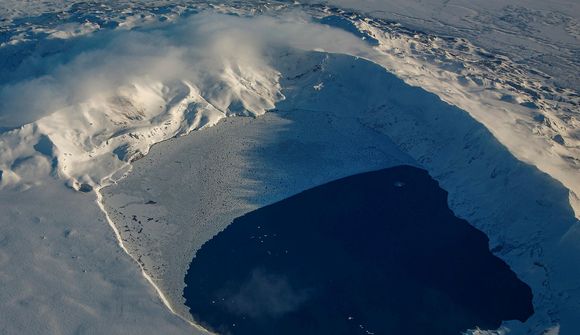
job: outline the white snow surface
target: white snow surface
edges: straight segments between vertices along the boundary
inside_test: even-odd
[[[124,228],[121,235],[131,253],[137,256],[145,271],[150,273],[177,312],[187,316],[182,303],[183,280],[188,264],[201,245],[227,226],[236,217],[304,190],[341,177],[393,165],[410,164],[426,168],[449,194],[449,204],[453,211],[490,235],[490,245],[534,291],[535,315],[524,324],[506,323],[505,327],[515,334],[537,333],[560,324],[567,330],[577,329],[578,300],[576,296],[578,252],[578,225],[567,202],[567,190],[546,175],[514,158],[485,128],[460,110],[419,89],[411,87],[385,72],[377,65],[351,57],[313,53],[291,52],[281,57],[282,89],[287,99],[277,104],[278,110],[266,114],[257,119],[230,118],[211,128],[156,145],[147,157],[135,163],[133,172],[125,179],[103,190],[104,204],[114,221]],[[312,87],[323,80],[326,84],[321,91]]]
[[[534,27],[545,33],[562,28],[571,38],[565,37],[555,59],[564,59],[565,71],[544,71],[549,58],[525,57],[516,61],[503,32],[513,37],[511,25],[539,13],[516,10],[503,22],[487,7],[477,9],[491,15],[489,40],[498,39],[506,55],[493,54],[465,39],[474,35],[447,17],[448,28],[421,17],[429,7],[411,3],[400,8],[396,18],[435,33],[454,34],[450,37],[411,29],[384,19],[390,12],[360,14],[326,5],[306,5],[282,3],[214,4],[191,2],[177,5],[166,2],[3,2],[0,6],[0,207],[2,211],[0,243],[1,333],[189,333],[203,330],[192,328],[180,295],[187,264],[198,248],[240,214],[327,181],[350,174],[405,163],[425,167],[449,193],[450,208],[490,236],[490,246],[533,288],[536,313],[526,324],[505,324],[515,334],[550,332],[572,334],[580,328],[579,229],[570,206],[580,215],[580,147],[577,60],[577,6],[573,3],[568,14],[540,7],[541,20]],[[151,225],[137,240],[131,212],[162,217],[164,225]],[[390,78],[385,69],[411,85],[435,94],[444,102]],[[170,174],[184,175],[188,170],[200,171],[184,184]],[[195,211],[183,206],[183,196],[197,197]],[[166,203],[144,206],[149,197],[162,195]],[[526,50],[551,50],[535,42],[526,43]],[[120,183],[103,191],[106,214],[99,210],[102,187]],[[156,142],[163,150],[141,159]],[[368,12],[380,4],[371,2],[358,6]],[[470,8],[465,4],[452,7],[460,12]],[[252,116],[222,121],[227,116]],[[190,166],[170,167],[174,161]],[[195,131],[187,138],[171,139]]]
[[[95,203],[95,194],[80,194],[63,187],[61,181],[46,179],[41,187],[18,192],[6,190],[0,191],[0,285],[0,334],[203,334],[169,311],[159,298],[153,287],[146,281],[141,272],[119,246],[117,239],[108,225],[104,214]]]
[[[313,7],[305,12],[311,16],[336,18],[326,23],[340,25],[346,22],[362,32],[363,37],[375,40],[377,45],[372,47],[341,32],[306,23],[291,7],[262,10],[285,17],[287,21],[260,18],[261,24],[254,26],[242,20],[198,18],[188,25],[146,24],[150,28],[124,33],[123,21],[116,23],[120,32],[100,34],[87,42],[56,44],[49,42],[38,48],[44,61],[34,54],[14,66],[15,70],[2,75],[8,83],[0,88],[0,119],[6,128],[35,123],[41,130],[27,130],[28,133],[46,134],[52,142],[62,137],[58,162],[61,172],[72,183],[105,184],[112,172],[126,166],[125,162],[145,154],[151,144],[214,123],[224,115],[240,113],[260,115],[280,99],[275,70],[269,69],[264,45],[285,43],[303,49],[319,49],[362,57],[376,62],[412,85],[421,87],[440,96],[443,100],[462,108],[483,124],[519,159],[536,166],[564,184],[570,191],[570,202],[577,212],[580,207],[580,170],[579,95],[576,89],[553,86],[548,77],[528,66],[515,63],[505,56],[491,54],[461,38],[443,38],[406,29],[397,24],[326,7]],[[5,165],[2,185],[9,186],[27,179]],[[6,57],[15,56],[26,50],[27,43],[6,46]],[[230,9],[238,15],[253,15],[256,7]],[[80,48],[63,60],[58,50],[63,47]],[[67,134],[54,130],[63,125],[63,118],[72,123]],[[12,163],[22,153],[6,153],[5,164]],[[117,152],[117,160],[106,154],[112,151]],[[183,8],[172,8],[177,13],[184,13]],[[228,11],[222,6],[212,11]],[[24,40],[22,33],[14,35]],[[29,99],[33,93],[39,99]],[[134,20],[126,16],[122,20]]]

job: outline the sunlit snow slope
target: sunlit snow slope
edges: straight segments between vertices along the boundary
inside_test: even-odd
[[[574,88],[552,87],[547,77],[540,72],[474,46],[462,38],[443,38],[404,28],[397,24],[326,7],[306,7],[306,11],[326,24],[357,32],[360,42],[332,43],[318,31],[286,23],[268,34],[246,23],[240,28],[247,33],[241,37],[224,23],[208,19],[174,27],[163,23],[190,12],[179,6],[170,7],[156,17],[153,13],[136,15],[141,21],[135,21],[134,9],[126,9],[121,17],[110,17],[111,8],[106,6],[74,29],[51,16],[46,27],[30,29],[17,28],[6,35],[1,56],[8,65],[1,76],[6,83],[0,89],[0,119],[4,129],[24,127],[2,137],[1,141],[23,143],[19,138],[27,136],[27,149],[5,144],[2,165],[2,187],[35,182],[28,172],[36,169],[61,175],[76,189],[82,183],[95,186],[105,183],[112,174],[127,166],[127,162],[146,153],[151,144],[214,123],[224,116],[234,114],[260,115],[281,99],[275,72],[257,51],[265,53],[261,44],[288,43],[306,49],[318,48],[367,58],[395,73],[409,83],[435,93],[444,100],[465,110],[482,123],[518,158],[539,168],[564,184],[570,191],[570,203],[578,212],[580,139],[578,113],[580,98]],[[100,27],[108,24],[117,27],[114,33],[104,31],[78,41],[72,37],[92,33],[94,29],[86,29],[91,19]],[[275,13],[285,9],[253,7],[224,7],[217,10],[251,14],[257,8]],[[150,27],[126,33],[128,22]],[[42,137],[44,152],[30,150]],[[297,39],[299,34],[310,34],[313,40]],[[88,10],[80,5],[76,10]]]

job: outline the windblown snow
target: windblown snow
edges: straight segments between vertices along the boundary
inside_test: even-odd
[[[534,288],[537,316],[527,325],[507,324],[516,333],[561,328],[561,333],[572,333],[568,327],[579,327],[573,316],[580,311],[579,282],[565,274],[580,256],[577,218],[580,214],[580,96],[576,87],[564,87],[531,64],[517,63],[506,56],[491,53],[461,37],[439,36],[410,29],[391,21],[328,6],[278,3],[151,5],[104,4],[92,7],[80,2],[27,20],[15,9],[0,24],[0,193],[4,199],[48,199],[51,193],[82,197],[83,206],[98,199],[108,213],[100,218],[104,230],[109,219],[123,248],[136,260],[146,276],[165,297],[165,304],[184,319],[189,319],[180,297],[179,278],[197,248],[239,214],[348,173],[406,162],[424,167],[450,192],[451,208],[488,234],[493,248]],[[193,178],[186,194],[215,205],[218,197],[233,197],[227,208],[214,209],[199,203],[195,209],[217,213],[189,214],[175,201],[160,210],[169,218],[169,209],[181,215],[173,224],[147,231],[147,244],[129,237],[139,226],[128,226],[137,214],[122,217],[120,209],[145,200],[143,190],[128,196],[122,185],[140,183],[131,178],[133,166],[154,175],[139,162],[157,142],[173,154],[158,159],[165,174],[188,171],[180,168],[166,170],[167,159],[180,160],[176,138],[190,133],[191,148],[196,146],[190,167],[214,173],[205,182]],[[244,156],[287,128],[316,144],[334,170],[315,173],[288,164],[286,173],[295,172],[291,185],[259,171],[246,171],[253,163]],[[256,196],[228,193],[257,181],[271,188]],[[11,213],[0,225],[11,227],[24,207],[8,201],[0,207]],[[10,243],[3,243],[0,261],[17,268],[18,257],[8,257]],[[430,99],[427,91],[438,96],[428,105],[406,103],[417,98]],[[63,331],[71,334],[85,322],[81,316]],[[384,79],[390,72],[413,88],[405,88],[393,79]],[[484,197],[482,189],[497,196],[498,204]],[[318,155],[313,148],[312,156],[296,156],[296,160],[311,160]],[[41,259],[30,261],[37,269],[46,268]],[[8,333],[16,333],[18,326],[4,326]],[[10,281],[11,290],[18,290],[19,282]],[[143,302],[152,312],[160,307]],[[382,92],[402,96],[392,100]],[[189,325],[174,326],[184,333]],[[10,230],[13,239],[24,234]],[[194,220],[213,226],[196,226]],[[166,315],[163,322],[177,322]],[[481,135],[471,139],[470,130]],[[558,260],[568,253],[570,261]],[[489,176],[500,183],[486,181]],[[243,173],[255,176],[246,180]],[[195,189],[203,186],[212,192]]]

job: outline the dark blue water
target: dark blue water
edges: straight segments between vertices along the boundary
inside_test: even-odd
[[[203,325],[224,334],[446,334],[456,334],[468,328],[497,328],[502,320],[525,320],[533,313],[531,289],[521,282],[505,263],[490,253],[486,235],[454,215],[447,206],[447,193],[423,170],[406,165],[348,177],[306,191],[238,218],[225,230],[203,246],[191,264],[185,280],[187,285],[184,296],[194,318]]]

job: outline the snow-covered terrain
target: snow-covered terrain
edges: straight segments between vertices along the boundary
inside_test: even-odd
[[[20,63],[10,64],[16,71],[6,71],[2,76],[8,82],[0,92],[4,113],[0,117],[4,127],[18,127],[34,120],[47,113],[55,113],[70,120],[71,109],[111,111],[88,115],[106,120],[79,120],[83,125],[75,125],[69,128],[91,127],[80,131],[80,136],[95,138],[90,145],[68,150],[83,162],[67,162],[66,173],[79,169],[71,182],[99,183],[111,169],[119,169],[118,162],[83,165],[100,159],[103,153],[117,150],[120,159],[126,161],[132,156],[146,153],[148,145],[202,126],[205,121],[213,124],[236,97],[194,97],[212,89],[204,86],[223,81],[220,85],[234,87],[256,73],[253,62],[253,50],[259,47],[257,39],[245,38],[244,50],[234,50],[235,59],[227,59],[228,49],[237,37],[232,34],[218,42],[206,40],[210,33],[224,33],[227,23],[206,25],[201,19],[190,25],[174,27],[163,22],[187,10],[175,5],[161,12],[162,22],[144,14],[137,15],[155,31],[124,32],[127,20],[135,24],[133,16],[120,15],[115,24],[121,32],[99,34],[87,41],[67,43],[71,36],[86,33],[84,29],[72,32],[63,26],[59,17],[52,18],[56,27],[29,27],[22,32],[11,32],[3,56],[12,61],[18,55],[35,52]],[[291,39],[309,30],[287,22],[265,35],[260,43],[271,43],[276,38],[306,49],[319,47],[328,51],[345,53],[370,59],[412,84],[437,94],[444,100],[465,110],[482,123],[518,158],[536,166],[561,182],[571,191],[570,202],[575,209],[579,207],[580,182],[578,177],[580,141],[578,113],[580,98],[576,89],[555,86],[551,78],[526,65],[514,63],[508,57],[492,54],[460,38],[443,38],[403,28],[398,24],[325,7],[306,7],[306,14],[317,17],[331,17],[323,23],[340,26],[349,25],[377,45],[373,48],[352,41],[330,44],[325,36],[318,33],[308,35],[318,37],[310,41]],[[244,100],[246,112],[257,115],[274,105],[276,91],[261,95],[260,89],[277,91],[275,74],[267,74],[265,78],[257,78],[260,88],[242,88],[254,96],[254,101]],[[218,108],[199,120],[187,120],[187,112],[179,111],[195,100],[198,107],[206,104],[205,98],[214,99],[209,104]],[[126,115],[116,111],[128,104],[132,106],[123,113],[136,114],[128,118],[147,120],[156,119],[151,124],[123,123]],[[261,8],[267,12],[292,17],[293,5],[289,9],[283,8]],[[240,14],[254,14],[256,7],[237,6],[230,11]],[[183,40],[174,36],[190,35],[196,47],[184,48]],[[86,169],[98,169],[105,164],[115,165],[108,171],[87,173]],[[30,52],[30,45],[39,42],[31,38],[37,35],[42,32],[41,46]],[[258,29],[243,23],[240,28],[248,36]],[[111,8],[93,13],[110,19]],[[57,51],[64,46],[75,50],[64,56]],[[65,37],[64,42],[54,43],[54,34]],[[10,183],[10,169],[4,169],[6,176],[3,183]],[[200,59],[193,69],[189,63],[193,58]],[[46,67],[57,64],[57,69],[46,73]],[[48,120],[42,120],[46,128],[55,128]],[[241,74],[231,70],[235,66],[247,72]],[[185,118],[186,127],[179,124],[179,118]],[[40,99],[27,99],[30,94],[38,95]],[[209,95],[222,94],[220,87]],[[60,156],[61,164],[72,159]],[[171,119],[173,126],[160,125]],[[92,24],[86,17],[82,27]],[[138,140],[139,135],[147,137],[146,141]],[[89,157],[81,157],[87,152],[91,152]],[[98,22],[106,24],[101,16]],[[122,134],[115,132],[122,127]],[[219,11],[228,11],[220,6]]]
[[[140,270],[119,246],[113,231],[108,225],[105,216],[96,204],[94,194],[80,194],[63,187],[62,181],[45,179],[42,185],[22,192],[6,190],[0,192],[0,309],[0,334],[202,334],[167,309],[152,286],[145,280]]]
[[[297,56],[291,53],[280,59],[283,64],[296,64],[296,68],[284,69],[282,85],[286,100],[278,104],[279,110],[268,113],[256,120],[240,118],[229,119],[209,129],[162,143],[154,147],[150,155],[136,162],[133,173],[116,185],[104,189],[105,208],[122,228],[121,236],[147,271],[151,272],[176,308],[182,304],[181,294],[186,269],[196,249],[240,215],[312,187],[347,175],[405,163],[426,167],[450,194],[450,204],[456,213],[466,218],[492,237],[491,245],[535,291],[536,314],[525,326],[537,332],[557,323],[550,313],[558,309],[558,319],[571,312],[563,323],[576,326],[573,316],[578,307],[571,299],[568,305],[555,292],[573,293],[572,287],[560,278],[552,278],[558,272],[574,273],[578,259],[573,232],[564,246],[552,246],[574,226],[575,218],[566,203],[567,191],[544,175],[515,159],[482,127],[462,111],[447,105],[428,93],[408,86],[374,65],[359,59],[312,53]],[[570,254],[567,260],[561,260],[562,253]],[[509,325],[515,332],[519,325]],[[553,226],[548,233],[544,225]],[[549,290],[541,283],[549,283]]]
[[[406,27],[443,36],[464,38],[494,54],[503,55],[518,63],[527,65],[548,75],[557,87],[570,87],[578,89],[580,82],[577,74],[580,68],[579,51],[580,25],[580,2],[573,0],[543,1],[533,0],[506,1],[498,0],[477,1],[465,0],[391,0],[387,1],[375,0],[360,1],[344,0],[331,0],[326,2],[339,7],[351,9],[356,12],[362,12],[374,17],[401,23]]]
[[[428,34],[385,19],[389,13],[361,14],[326,5],[279,3],[176,3],[151,2],[42,3],[2,3],[0,30],[0,207],[3,214],[1,247],[3,314],[10,316],[0,326],[7,334],[44,332],[89,333],[127,329],[134,333],[191,332],[192,326],[168,312],[159,300],[184,319],[190,318],[180,298],[185,270],[197,249],[238,215],[319,184],[354,173],[405,163],[425,167],[449,193],[450,208],[489,235],[491,246],[534,291],[535,315],[525,324],[506,323],[514,333],[540,333],[548,328],[569,335],[580,328],[579,251],[580,175],[579,93],[577,87],[578,60],[569,54],[578,52],[577,16],[571,15],[544,15],[538,24],[562,28],[568,35],[554,58],[567,60],[559,71],[542,68],[548,58],[513,59],[513,50],[504,47],[505,55],[494,54],[464,38],[473,36],[455,24],[455,30],[433,25]],[[511,31],[493,19],[487,39]],[[432,24],[407,10],[408,24]],[[26,308],[41,316],[35,322],[26,323]],[[526,44],[528,52],[540,45],[534,40]],[[367,12],[379,4],[369,3],[362,8]],[[519,22],[516,18],[507,17],[505,25]],[[23,12],[32,10],[39,14],[24,17]],[[504,38],[495,47],[510,43]]]

